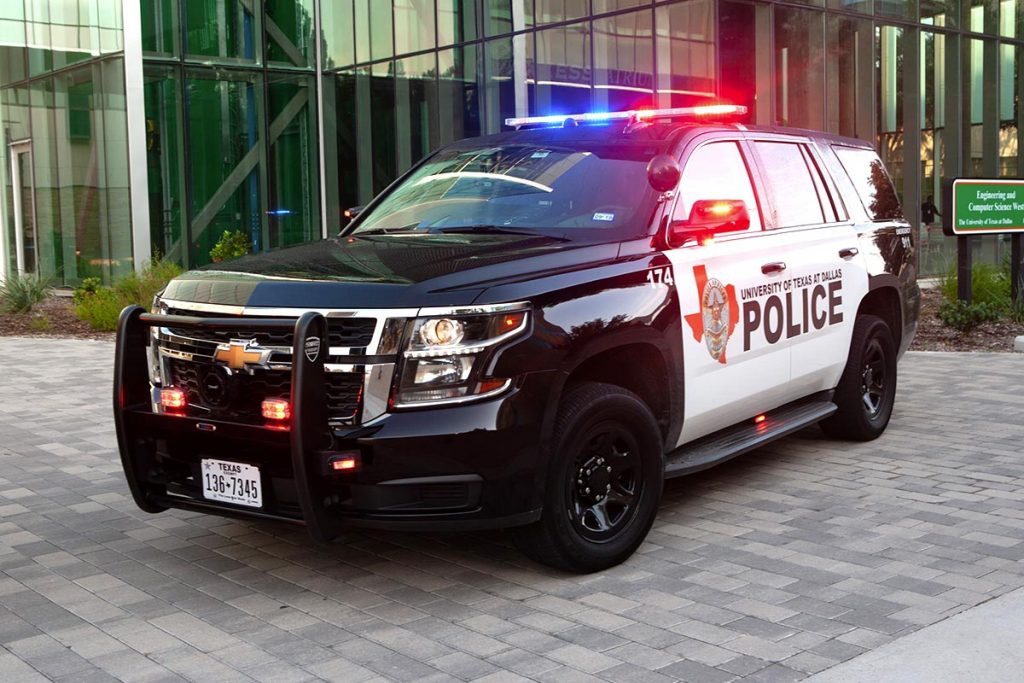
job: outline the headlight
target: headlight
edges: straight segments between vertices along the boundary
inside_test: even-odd
[[[450,315],[417,318],[412,322],[403,356],[403,365],[395,406],[400,408],[442,402],[457,402],[499,393],[510,384],[511,379],[486,377],[486,365],[499,346],[525,333],[530,321],[526,303],[475,309],[463,314],[457,309]]]

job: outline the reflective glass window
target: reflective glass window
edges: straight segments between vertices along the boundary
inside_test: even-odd
[[[0,3],[0,86],[24,79],[27,75],[25,48],[26,43],[24,5],[18,0],[14,2]]]
[[[313,77],[304,75],[269,75],[267,83],[267,101],[269,145],[267,170],[268,198],[268,249],[319,239],[321,235],[318,185],[319,169],[316,136],[316,97]]]
[[[476,24],[477,14],[476,3],[472,0],[437,0],[438,44],[442,46],[474,40],[477,36]]]
[[[755,146],[762,163],[762,170],[774,211],[774,226],[780,228],[819,224],[826,220],[818,193],[820,181],[816,183],[805,152],[800,144],[758,141]]]
[[[679,196],[673,215],[673,220],[688,220],[693,204],[700,200],[742,200],[746,205],[750,218],[750,230],[760,230],[762,223],[748,168],[736,142],[719,142],[705,145],[699,148],[686,160],[679,187]]]
[[[265,6],[264,24],[266,36],[267,60],[272,66],[307,67],[312,65],[314,48],[314,0],[264,0]]]
[[[513,38],[504,38],[489,41],[484,44],[484,57],[486,80],[483,87],[486,104],[485,112],[487,117],[484,123],[484,132],[493,133],[502,130],[504,119],[517,115],[517,97],[522,97],[524,106],[527,89],[526,76],[526,63],[525,55],[521,53],[518,70],[513,52]],[[525,44],[526,38],[521,36],[518,40]]]
[[[151,245],[154,251],[174,261],[188,265],[190,261],[186,241],[184,241],[186,214],[185,210],[184,139],[183,121],[181,117],[181,85],[180,70],[174,67],[146,66],[144,74],[144,93],[146,124],[146,146]]]
[[[875,6],[876,14],[884,16],[908,19],[917,19],[918,15],[918,0],[875,0]]]
[[[240,230],[249,236],[255,249],[262,249],[265,243],[263,232],[263,192],[260,181],[261,141],[262,78],[259,74],[189,70],[186,75],[185,101],[190,190],[190,236],[195,264],[210,263],[210,251],[225,231]]]
[[[578,19],[586,16],[589,10],[588,0],[535,0],[534,11],[535,20],[538,25],[543,24]]]
[[[482,131],[480,116],[482,107],[480,88],[479,60],[480,48],[476,44],[438,52],[438,100],[440,135],[440,143],[444,144],[458,139],[480,135]]]
[[[775,12],[776,118],[781,125],[817,129],[824,127],[824,14],[820,12],[779,6]]]
[[[869,13],[873,13],[873,0],[827,0],[827,5],[829,8],[838,9],[854,12]]]
[[[715,61],[714,28],[715,8],[712,0],[691,0],[661,7],[655,9],[656,38],[658,104],[663,107],[686,106],[715,95]]]
[[[430,54],[398,60],[395,64],[395,126],[398,172],[402,173],[437,146],[439,135],[437,91],[437,66],[435,54]]]
[[[179,21],[179,0],[151,0],[140,3],[143,52],[149,55],[170,56],[176,56],[178,52],[180,34]]]
[[[955,27],[959,26],[960,0],[928,0],[920,3],[920,13],[922,23],[940,27]]]
[[[261,62],[260,45],[261,0],[183,0],[185,4],[185,51],[187,57],[204,61],[215,60],[227,62]]]
[[[628,9],[644,5],[650,5],[650,0],[592,0],[593,10],[594,14]]]
[[[826,127],[828,131],[851,137],[873,140],[875,134],[872,98],[863,95],[872,92],[875,69],[874,56],[874,29],[870,20],[831,14],[828,20],[826,76],[825,80],[826,100]]]
[[[588,111],[591,106],[590,22],[582,22],[538,31],[531,36],[535,44],[535,58],[532,75],[534,83],[533,94],[530,101],[532,114],[570,113]]]
[[[332,2],[320,2],[322,32],[324,37],[323,42],[323,68],[328,69],[344,68],[350,66],[356,62],[353,0],[332,0]]]
[[[1000,25],[1000,35],[1011,38],[1024,38],[1024,0],[1000,0],[1000,17],[999,21]]]
[[[435,20],[435,5],[434,0],[394,0],[394,17],[395,53],[399,55],[436,48]]]
[[[890,178],[877,154],[871,150],[834,145],[833,149],[855,188],[870,216],[876,220],[898,219],[902,217],[899,199]]]
[[[653,74],[652,12],[648,9],[593,20],[594,48],[594,97],[593,104],[595,108],[610,111],[620,111],[653,106]]]

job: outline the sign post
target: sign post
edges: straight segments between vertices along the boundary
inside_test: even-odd
[[[1020,303],[1022,288],[1021,265],[1021,236],[1024,232],[1024,180],[1014,179],[956,179],[945,182],[943,188],[945,212],[943,219],[944,233],[958,237],[958,295],[961,301],[971,302],[971,268],[970,235],[1011,234],[1011,297],[1015,304]]]

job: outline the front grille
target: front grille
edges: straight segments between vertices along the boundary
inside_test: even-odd
[[[251,375],[245,372],[228,373],[221,366],[167,358],[169,383],[183,390],[188,398],[188,415],[248,424],[263,424],[261,404],[267,398],[291,399],[291,372],[256,369]],[[334,423],[352,424],[357,421],[361,403],[362,373],[330,372],[325,374],[325,401],[329,420]]]
[[[255,339],[260,346],[292,347],[293,343],[293,331],[268,331],[254,327],[241,330],[205,330],[177,328],[167,328],[171,333],[178,336],[218,343],[228,343],[232,339]],[[365,348],[370,346],[374,334],[376,322],[375,318],[327,318],[329,347]],[[196,317],[238,317],[224,314],[192,311],[172,308],[168,310],[168,314]]]

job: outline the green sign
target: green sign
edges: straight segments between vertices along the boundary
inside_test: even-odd
[[[952,203],[952,226],[954,234],[982,234],[1024,232],[1024,180],[980,180],[958,179],[953,182]]]

